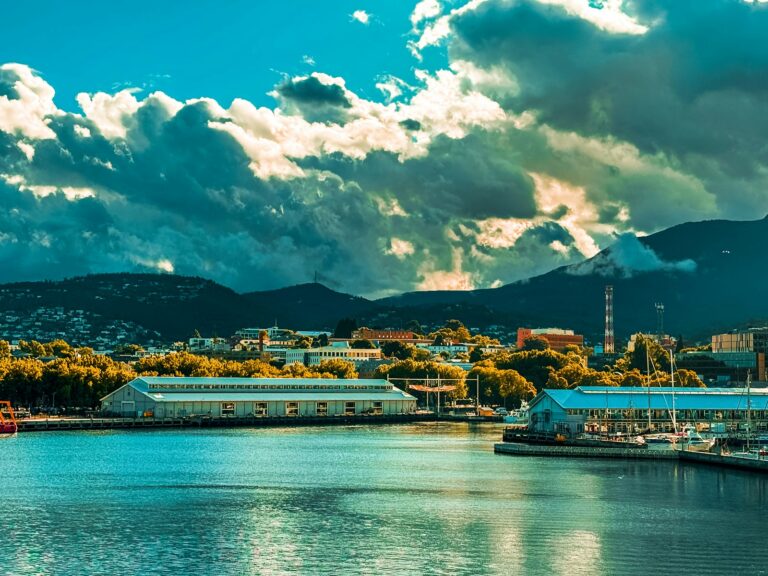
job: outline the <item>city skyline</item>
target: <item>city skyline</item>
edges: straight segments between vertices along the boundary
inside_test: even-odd
[[[207,1],[190,2],[185,11],[142,2],[92,13],[84,3],[9,6],[2,30],[6,41],[0,51],[0,193],[5,209],[0,217],[0,282],[59,278],[97,272],[160,271],[203,276],[240,290],[269,289],[311,280],[316,270],[331,287],[370,297],[411,290],[483,288],[501,285],[590,257],[617,240],[639,271],[670,266],[685,270],[684,262],[664,262],[633,239],[682,222],[714,218],[751,219],[765,215],[768,176],[765,147],[768,48],[763,40],[768,14],[762,2],[583,2],[575,0],[480,0],[448,2],[425,0],[417,3],[339,2],[330,7],[300,1],[282,7],[233,1],[226,9]]]

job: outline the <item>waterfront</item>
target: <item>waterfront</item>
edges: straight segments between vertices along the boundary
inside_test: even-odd
[[[660,574],[768,574],[768,548],[764,544],[764,518],[768,505],[768,480],[761,475],[668,462],[505,457],[493,455],[493,443],[500,439],[500,426],[448,423],[423,423],[404,425],[291,428],[67,432],[23,434],[0,441],[3,458],[2,515],[3,537],[0,541],[1,574],[173,573],[178,574]]]

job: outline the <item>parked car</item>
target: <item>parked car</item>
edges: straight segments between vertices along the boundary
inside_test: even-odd
[[[494,409],[494,414],[500,416],[507,416],[508,414],[508,410],[504,407],[498,407]]]

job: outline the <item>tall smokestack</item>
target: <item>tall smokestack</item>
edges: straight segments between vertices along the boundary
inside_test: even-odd
[[[605,329],[604,352],[606,354],[613,354],[615,349],[614,342],[614,329],[613,306],[613,286],[608,284],[605,288]]]

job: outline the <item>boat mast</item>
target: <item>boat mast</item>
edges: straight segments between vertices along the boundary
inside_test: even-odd
[[[648,424],[648,432],[651,433],[651,403],[650,380],[650,362],[649,355],[648,344],[646,341],[645,345],[646,351],[646,380],[648,400],[648,410],[647,414]]]
[[[676,435],[677,431],[676,415],[675,402],[674,379],[674,367],[673,363],[674,361],[673,350],[670,346],[669,352],[670,356],[670,370],[672,393],[672,419],[673,431]]]
[[[479,375],[477,375],[476,378],[476,415],[479,416],[480,414],[480,394],[479,379]]]
[[[747,452],[749,452],[750,447],[751,425],[751,370],[748,370],[746,383],[747,381],[747,439],[746,444]]]

